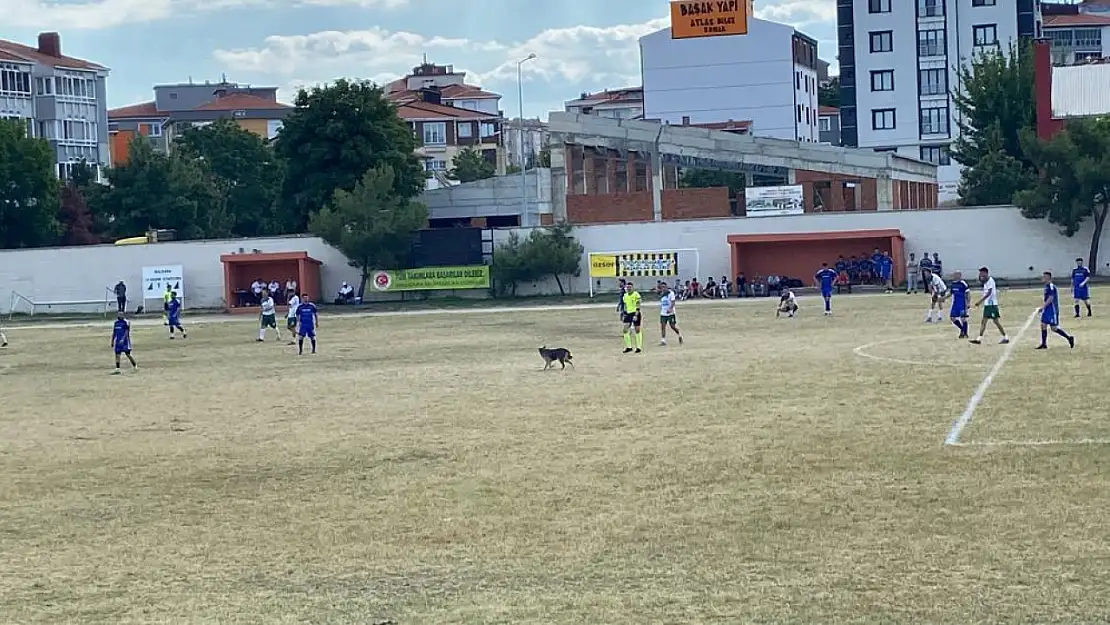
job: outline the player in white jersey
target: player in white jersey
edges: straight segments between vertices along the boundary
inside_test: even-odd
[[[790,290],[787,290],[782,292],[776,311],[776,317],[778,317],[785,312],[789,317],[793,318],[798,309],[794,292]]]
[[[923,274],[926,284],[926,288],[930,294],[931,298],[931,302],[925,320],[926,323],[940,322],[942,318],[942,307],[946,298],[948,293],[948,289],[942,278],[937,273],[933,273],[930,269],[924,269]]]
[[[661,336],[660,345],[667,345],[666,335],[668,327],[672,330],[677,337],[680,345],[683,345],[683,338],[677,325],[675,307],[677,297],[674,291],[668,286],[666,282],[660,281],[658,286],[660,295],[660,320]]]
[[[274,328],[276,339],[280,341],[280,331],[278,328],[276,320],[276,306],[272,295],[267,288],[262,293],[262,298],[260,303],[261,309],[259,334],[257,342],[265,342],[267,328]]]
[[[979,268],[979,279],[982,285],[982,295],[979,300],[975,302],[974,307],[983,306],[983,314],[979,336],[969,342],[973,344],[981,344],[986,328],[988,320],[992,320],[1002,336],[999,343],[1006,344],[1010,342],[1000,320],[998,290],[995,281],[989,274],[989,270],[986,266]]]
[[[297,310],[301,302],[299,297],[295,292],[289,295],[288,301],[287,324],[287,329],[290,334],[289,346],[295,344],[297,321]]]

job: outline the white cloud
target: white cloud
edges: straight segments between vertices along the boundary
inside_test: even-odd
[[[0,10],[6,26],[38,29],[93,30],[158,21],[191,12],[206,12],[258,5],[291,8],[330,6],[346,6],[366,8],[394,9],[407,6],[411,0],[86,0],[80,1],[58,0],[0,0]]]
[[[836,21],[836,11],[835,0],[778,0],[775,4],[767,6],[756,6],[756,16],[761,19],[793,24],[800,27],[816,24],[827,24],[835,27]]]

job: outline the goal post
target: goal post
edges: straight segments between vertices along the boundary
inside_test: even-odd
[[[105,288],[105,292],[102,298],[58,300],[45,301],[26,296],[15,291],[11,291],[9,303],[9,320],[18,314],[25,314],[31,318],[38,313],[71,314],[98,314],[105,316],[114,309],[116,304],[113,289]]]
[[[665,249],[602,251],[591,251],[586,254],[589,267],[589,294],[592,299],[599,291],[604,281],[613,281],[614,288],[618,279],[627,278],[635,280],[641,278],[667,279],[669,282],[688,272],[691,277],[700,277],[700,251],[695,248],[673,248]]]

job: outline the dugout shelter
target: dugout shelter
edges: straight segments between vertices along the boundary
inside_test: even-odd
[[[295,252],[225,254],[220,257],[224,270],[225,299],[229,312],[258,312],[256,307],[238,306],[237,293],[250,289],[252,283],[255,279],[278,280],[283,286],[286,280],[291,278],[297,281],[299,293],[306,293],[315,301],[321,301],[321,270],[322,262],[313,258],[305,251]]]
[[[745,234],[728,235],[732,272],[733,277],[743,272],[747,276],[768,276],[773,275],[799,278],[806,284],[810,284],[813,276],[820,267],[822,262],[827,262],[831,268],[842,254],[846,258],[863,254],[870,255],[875,248],[890,252],[893,262],[893,283],[898,284],[906,279],[905,238],[898,229],[879,229],[875,230]]]

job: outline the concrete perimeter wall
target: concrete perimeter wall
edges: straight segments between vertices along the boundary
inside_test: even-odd
[[[325,296],[335,292],[342,281],[357,282],[359,272],[348,265],[345,257],[316,236],[170,242],[142,245],[110,245],[22,250],[0,250],[0,313],[9,314],[12,290],[35,301],[98,300],[104,298],[106,290],[122,279],[128,286],[131,310],[139,303],[142,266],[183,265],[187,308],[220,308],[224,306],[224,276],[220,255],[241,251],[281,252],[304,251],[323,263],[321,270],[321,288]],[[90,312],[90,307],[53,307],[50,312]],[[285,279],[281,276],[259,276],[265,278]]]
[[[987,265],[997,277],[1015,279],[1036,277],[1046,269],[1062,276],[1069,275],[1075,258],[1088,256],[1091,234],[1091,224],[1071,238],[1061,235],[1056,227],[1046,221],[1025,219],[1014,206],[958,209],[814,214],[790,216],[593,225],[576,227],[575,235],[588,252],[697,248],[700,254],[700,277],[730,275],[731,269],[727,235],[734,234],[836,231],[898,228],[906,239],[906,253],[939,252],[947,275],[958,269],[972,277],[979,266]],[[1103,275],[1110,274],[1110,233],[1103,233],[1101,266],[1091,270]],[[583,257],[581,276],[570,282],[575,293],[583,293],[589,290],[588,261]],[[553,282],[522,286],[517,291],[521,294],[559,292]],[[682,280],[695,277],[690,254],[680,254],[679,263]],[[495,240],[504,240],[510,232],[497,230]],[[603,289],[613,290],[612,280],[603,281]],[[519,229],[522,238],[528,235],[528,229]]]

